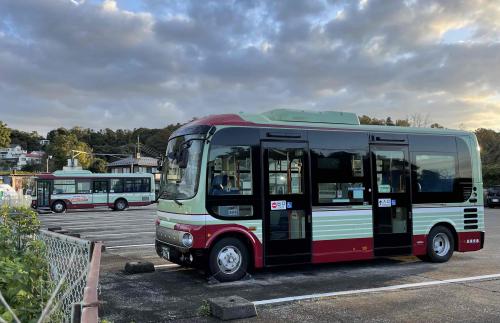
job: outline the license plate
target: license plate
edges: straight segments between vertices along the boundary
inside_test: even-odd
[[[492,202],[496,202],[495,203],[499,202],[499,199],[492,199]]]
[[[162,253],[164,258],[168,260],[170,260],[170,251],[168,247],[162,247]]]

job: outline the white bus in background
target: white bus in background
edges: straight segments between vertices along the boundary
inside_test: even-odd
[[[131,206],[142,206],[149,205],[155,202],[155,183],[153,174],[141,173],[106,173],[98,174],[87,171],[77,170],[79,171],[57,171],[51,174],[43,174],[38,176],[36,182],[36,198],[33,199],[32,206],[38,209],[50,209],[57,213],[61,213],[69,209],[85,209],[97,207],[108,207],[114,210],[122,211]]]

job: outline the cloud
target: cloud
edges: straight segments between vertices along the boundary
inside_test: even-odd
[[[123,1],[79,1],[77,6],[69,0],[4,0],[0,4],[0,118],[13,127],[44,132],[60,125],[105,128],[159,127],[208,114],[243,111],[256,112],[282,107],[324,110],[328,109],[349,111],[381,117],[403,118],[417,112],[430,115],[432,120],[450,127],[465,126],[471,128],[486,126],[499,129],[500,89],[500,9],[494,2],[477,0],[463,1],[388,1],[376,0],[360,1],[308,0],[278,1],[148,1],[125,10]]]

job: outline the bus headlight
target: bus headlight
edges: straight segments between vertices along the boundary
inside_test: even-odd
[[[192,234],[188,233],[184,233],[182,237],[182,242],[184,246],[190,248],[193,244],[193,238]]]

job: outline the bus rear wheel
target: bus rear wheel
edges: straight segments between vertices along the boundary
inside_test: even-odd
[[[209,266],[210,274],[220,282],[227,282],[239,280],[246,275],[249,261],[248,260],[249,256],[247,247],[242,241],[236,238],[228,237],[229,238],[224,238],[217,242],[211,250],[209,256]]]
[[[435,226],[430,232],[427,238],[427,254],[425,259],[431,262],[440,263],[448,261],[452,256],[454,251],[455,243],[453,235],[449,229],[443,226]]]
[[[126,200],[122,199],[118,199],[120,200],[115,201],[114,208],[115,211],[123,211],[127,208],[128,204]]]
[[[52,211],[56,213],[61,213],[65,212],[66,208],[66,204],[62,201],[57,201],[52,204]]]

